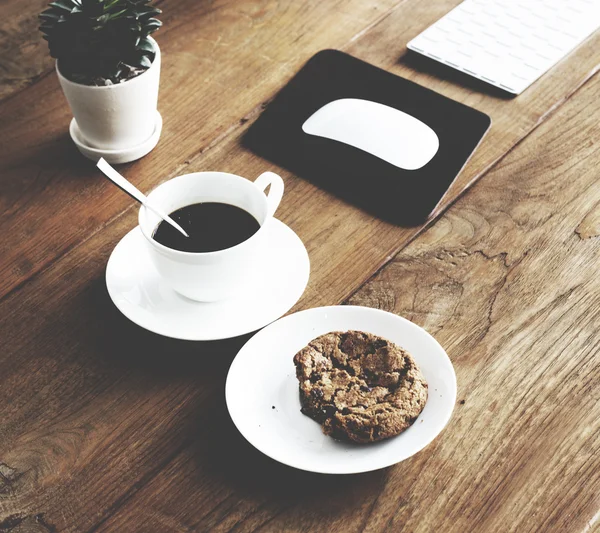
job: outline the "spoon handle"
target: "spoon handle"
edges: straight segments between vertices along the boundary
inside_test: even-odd
[[[97,163],[97,166],[104,174],[108,178],[117,186],[159,217],[168,223],[187,237],[189,236],[182,227],[169,216],[156,206],[151,205],[148,201],[147,197],[119,173],[107,162],[101,157]]]
[[[145,205],[148,198],[132,184],[122,176],[108,163],[101,157],[97,163],[97,167],[117,186],[136,200]]]

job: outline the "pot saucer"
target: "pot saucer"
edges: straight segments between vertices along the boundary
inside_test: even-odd
[[[117,244],[108,261],[106,272],[106,281],[108,292],[114,304],[125,316],[138,325],[157,334],[178,339],[197,341],[219,340],[243,335],[257,330],[281,317],[299,300],[308,282],[310,269],[309,257],[303,243],[291,229],[279,220],[273,218],[268,225],[267,241],[260,271],[260,278],[254,280],[244,293],[226,300],[214,302],[197,302],[184,297],[173,291],[159,275],[151,262],[147,248],[147,243],[139,227],[131,231]]]
[[[138,159],[146,155],[157,145],[162,129],[162,117],[157,110],[156,115],[155,128],[153,134],[145,141],[135,146],[118,150],[109,150],[94,148],[87,145],[83,139],[78,125],[74,117],[70,123],[69,130],[70,136],[80,152],[85,157],[94,161],[98,161],[101,157],[111,164],[120,164],[130,162]]]

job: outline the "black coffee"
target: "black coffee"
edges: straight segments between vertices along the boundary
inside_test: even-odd
[[[189,205],[170,213],[170,217],[175,221],[189,234],[187,238],[165,221],[160,222],[153,235],[154,240],[165,246],[176,250],[188,252],[211,252],[226,249],[242,243],[257,232],[260,227],[259,222],[248,212],[236,206],[223,203],[208,202]]]

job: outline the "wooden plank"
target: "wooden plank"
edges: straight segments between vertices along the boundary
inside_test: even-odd
[[[130,325],[113,310],[103,288],[103,267],[116,240],[135,224],[135,212],[130,208],[106,226],[117,200],[96,184],[77,182],[72,167],[69,175],[61,174],[60,165],[71,165],[69,152],[57,153],[39,141],[46,152],[35,164],[50,162],[59,168],[30,187],[45,187],[53,179],[45,194],[38,191],[25,198],[38,207],[30,212],[28,223],[34,222],[55,204],[64,209],[44,236],[60,248],[53,257],[66,253],[58,263],[53,261],[39,236],[41,261],[18,279],[31,281],[0,302],[0,327],[6,347],[0,355],[0,392],[4,415],[0,431],[0,462],[9,474],[0,501],[1,525],[15,516],[34,517],[40,514],[60,531],[80,531],[93,527],[135,496],[136,492],[163,469],[188,458],[188,448],[197,446],[197,461],[214,460],[190,472],[197,484],[223,498],[219,509],[207,508],[207,523],[234,525],[237,517],[252,516],[258,525],[270,519],[283,508],[273,493],[290,479],[289,471],[256,456],[223,421],[222,386],[229,359],[237,347],[236,343],[196,346],[159,339]],[[292,176],[286,175],[287,192],[280,216],[297,230],[309,245],[313,267],[311,286],[299,307],[339,301],[387,257],[387,253],[402,244],[407,232],[381,223]],[[201,169],[203,164],[218,164],[218,168],[257,175],[266,164],[239,149],[236,138],[242,127],[232,131],[185,167]],[[387,473],[377,473],[364,478],[365,486],[337,500],[337,514],[341,513],[350,497],[358,518],[370,491],[383,483]],[[258,491],[238,474],[248,462],[261,467],[274,486],[270,496],[266,485]],[[314,478],[300,474],[292,479],[300,489],[286,494],[319,507],[316,501],[328,492],[309,492]],[[26,135],[36,136],[33,121],[28,127],[20,126],[20,164],[26,159]],[[217,451],[230,450],[235,461],[218,476]],[[346,234],[338,229],[348,224],[368,228],[350,240],[339,240]],[[67,210],[81,204],[81,198],[93,200],[96,211]],[[55,184],[64,187],[46,207],[41,200],[51,194]],[[592,62],[588,49],[581,48],[581,69]],[[50,126],[57,112],[36,110]],[[159,182],[158,172],[148,176],[136,174],[148,184]],[[26,225],[17,235],[29,238],[34,229]],[[215,440],[214,429],[221,429],[227,444]],[[332,491],[344,489],[339,481],[324,485]],[[219,490],[223,483],[239,491],[231,494]],[[130,168],[139,171],[155,154]],[[162,158],[177,161],[177,154],[163,154]],[[355,249],[349,255],[344,244],[350,241]],[[86,240],[81,246],[75,237],[83,235]],[[83,228],[99,229],[103,231],[84,233]],[[31,277],[42,268],[48,268],[40,276]],[[382,234],[382,245],[372,245]],[[323,503],[321,514],[329,511]],[[64,221],[71,219],[74,229]],[[16,179],[15,190],[22,186]],[[314,226],[305,222],[312,217]]]
[[[164,118],[162,138],[156,150],[141,161],[125,168],[128,178],[142,188],[149,189],[175,173],[193,156],[207,150],[246,121],[245,115],[270,97],[305,60],[322,48],[340,47],[402,0],[379,0],[366,4],[360,0],[257,3],[253,1],[219,0],[213,3],[190,1],[177,3],[177,8],[164,9],[165,26],[157,36],[163,52],[159,108]],[[47,76],[0,106],[0,183],[3,193],[0,203],[0,227],[13,238],[0,242],[0,296],[4,295],[100,229],[132,203],[129,199],[105,181],[89,161],[83,159],[72,146],[67,133],[70,115],[55,76]]]
[[[600,353],[600,303],[598,279],[594,271],[599,259],[598,226],[582,238],[581,228],[598,215],[600,192],[594,172],[600,156],[589,141],[600,133],[590,110],[596,108],[600,85],[597,78],[556,119],[515,152],[438,225],[417,240],[349,302],[380,307],[409,317],[435,334],[451,355],[457,370],[460,401],[452,423],[438,443],[421,458],[394,472],[381,496],[397,514],[391,518],[379,504],[374,509],[373,531],[380,529],[384,515],[392,528],[401,524],[414,531],[597,531],[600,524],[600,397],[598,357]],[[398,494],[411,494],[402,507]]]
[[[441,16],[440,12],[430,8],[427,2],[408,2],[350,45],[348,51],[356,56],[434,89],[447,96],[475,107],[489,114],[493,120],[492,128],[436,211],[439,214],[528,134],[546,120],[568,97],[572,91],[596,72],[600,59],[594,39],[576,51],[569,61],[563,62],[518,98],[510,100],[499,97],[496,92],[484,94],[477,88],[459,85],[462,80],[453,78],[451,73],[442,70],[440,79],[427,72],[413,70],[405,58],[399,62],[404,43],[421,30],[414,27],[416,20],[424,20],[424,27]],[[277,216],[291,225],[307,245],[313,270],[321,272],[321,278],[312,275],[308,293],[297,308],[315,305],[321,302],[336,302],[348,296],[354,291],[403,246],[416,236],[424,228],[402,228],[383,221],[303,180],[299,180],[284,169],[272,167],[286,179],[286,193]],[[246,130],[241,127],[231,138],[193,159],[185,167],[185,172],[216,169],[237,173],[243,168],[246,176],[252,177],[271,167],[248,151],[240,148],[241,139]],[[566,80],[571,80],[571,88],[557,101],[555,89]],[[339,246],[350,242],[353,246]],[[596,38],[600,44],[600,33]]]
[[[263,171],[268,164],[239,147],[239,139],[260,112],[262,103],[316,50],[342,41],[325,30],[331,25],[319,11],[324,5],[317,2],[310,12],[304,3],[276,11],[280,18],[258,14],[264,39],[251,40],[253,27],[227,29],[225,47],[214,29],[209,45],[203,40],[189,44],[199,22],[182,22],[186,28],[178,28],[177,37],[165,39],[165,69],[160,106],[167,121],[160,146],[145,159],[124,169],[128,177],[142,189],[149,189],[167,177],[189,171],[211,169],[228,170],[251,177]],[[64,135],[69,113],[56,101],[50,109],[42,94],[56,94],[55,80],[49,77],[15,98],[11,109],[0,106],[0,113],[10,114],[1,124],[12,124],[13,144],[7,143],[4,154],[0,142],[0,178],[7,191],[0,223],[7,233],[19,236],[19,243],[0,243],[0,296],[14,289],[105,225],[133,203],[99,177],[90,164],[79,158]],[[412,0],[401,4],[377,25],[353,39],[347,51],[489,113],[495,121],[491,131],[439,209],[446,206],[534,128],[594,72],[598,66],[600,34],[592,38],[517,99],[509,100],[457,83],[450,78],[438,78],[426,72],[416,71],[402,59],[406,42],[450,8],[458,1],[448,0],[432,7],[424,0]],[[288,180],[287,211],[281,215],[295,222],[299,213],[306,213],[295,227],[306,241],[313,244],[334,273],[340,264],[352,265],[347,277],[335,277],[329,297],[344,288],[348,295],[416,233],[414,229],[402,229],[385,223],[283,172]],[[361,2],[337,11],[336,30],[347,37],[358,27],[356,20]],[[324,238],[334,246],[351,238],[358,244],[331,259]],[[182,96],[181,86],[202,84],[208,79],[202,98],[188,91]],[[213,57],[206,67],[210,77],[198,68],[198,57]],[[51,205],[58,211],[51,217],[43,216]],[[282,43],[266,37],[267,33],[285,39]],[[230,11],[220,12],[225,20]],[[311,21],[316,27],[306,30]]]
[[[0,425],[0,529],[38,522],[38,517],[52,510],[51,523],[61,531],[79,531],[90,527],[157,467],[187,439],[178,430],[182,405],[188,405],[189,381],[182,389],[182,397],[172,391],[173,382],[164,383],[163,396],[175,418],[158,424],[174,438],[162,439],[157,463],[149,469],[148,456],[142,453],[138,461],[123,451],[135,434],[115,423],[125,395],[141,393],[149,382],[121,389],[114,365],[146,346],[152,359],[162,341],[126,325],[107,302],[100,277],[115,237],[135,223],[132,209],[109,225],[112,231],[95,234],[109,237],[107,246],[91,237],[130,201],[101,179],[89,180],[90,164],[77,157],[63,133],[69,118],[51,76],[19,94],[0,108],[4,119],[0,146],[3,190],[1,225],[12,237],[0,244],[4,272],[17,285],[47,267],[55,258],[77,243],[69,238],[92,238],[93,254],[76,247],[68,258],[78,261],[34,281],[47,288],[42,298],[49,306],[33,303],[41,294],[14,292],[4,303],[19,301],[19,309],[4,313],[0,329],[6,348],[0,356],[0,372],[3,421]],[[250,110],[272,91],[288,60],[300,65],[299,54],[310,55],[318,49],[346,42],[371,20],[376,20],[393,2],[366,5],[342,2],[351,11],[342,14],[338,3],[281,3],[258,6],[252,2],[221,3],[202,7],[192,2],[184,18],[174,22],[177,35],[165,44],[175,52],[166,54],[167,90],[180,112],[165,113],[182,120],[198,112],[190,124],[196,137],[170,141],[183,151],[163,152],[165,168],[173,168],[191,146],[195,152],[203,136],[219,135],[246,105]],[[159,151],[144,161],[149,165],[145,171],[155,184],[162,180]],[[202,98],[178,90],[186,71],[188,85],[209,86]],[[66,483],[65,474],[70,477],[83,468],[90,483],[77,486]],[[97,485],[109,462],[111,471],[121,477],[118,482]],[[91,336],[64,338],[75,324],[75,318]],[[160,391],[148,392],[147,416],[153,417]],[[223,342],[207,354],[235,353],[229,344]],[[188,376],[199,373],[194,345]],[[108,445],[114,431],[123,437],[122,445]],[[103,340],[123,338],[130,340],[108,345]],[[104,449],[101,465],[95,459],[97,450]],[[59,248],[46,256],[47,242]],[[104,359],[108,352],[116,356],[114,361]],[[56,430],[65,421],[70,429]],[[166,119],[165,136],[172,132]],[[49,281],[57,273],[59,284]],[[103,330],[114,319],[113,329]],[[260,57],[258,50],[272,55]],[[174,349],[168,341],[164,350]],[[314,27],[316,36],[306,31]],[[181,61],[169,62],[176,55]],[[90,422],[81,422],[90,414]]]
[[[3,0],[2,5],[2,18],[0,22],[0,102],[26,87],[45,74],[52,70],[54,63],[48,54],[46,41],[42,39],[38,29],[39,24],[37,16],[44,8],[48,4],[48,0],[30,0],[26,2],[19,0]]]
[[[433,333],[446,348],[457,370],[459,399],[454,416],[442,435],[415,457],[384,471],[355,476],[326,477],[294,471],[269,461],[238,436],[222,406],[204,416],[195,427],[196,441],[184,450],[97,531],[214,531],[259,532],[298,531],[381,532],[386,531],[443,532],[590,532],[600,527],[600,286],[597,275],[600,195],[597,178],[600,153],[590,140],[600,135],[595,113],[600,95],[600,79],[596,78],[485,177],[436,224],[396,256],[387,267],[349,299],[347,303],[381,308],[407,317]]]

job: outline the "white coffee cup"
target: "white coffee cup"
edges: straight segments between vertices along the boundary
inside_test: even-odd
[[[247,240],[233,247],[218,251],[196,253],[180,251],[164,246],[151,237],[162,219],[143,206],[139,210],[139,225],[147,241],[150,258],[162,278],[178,293],[193,300],[208,302],[226,299],[247,289],[250,284],[256,283],[256,275],[260,265],[260,259],[265,241],[266,229],[282,198],[284,186],[281,177],[271,172],[262,173],[254,182],[233,174],[218,172],[200,172],[179,176],[160,185],[148,195],[149,202],[169,214],[178,209],[192,204],[204,202],[217,202],[230,204],[245,210],[255,217],[260,225],[259,230]],[[268,196],[264,191],[270,184],[270,190]]]

